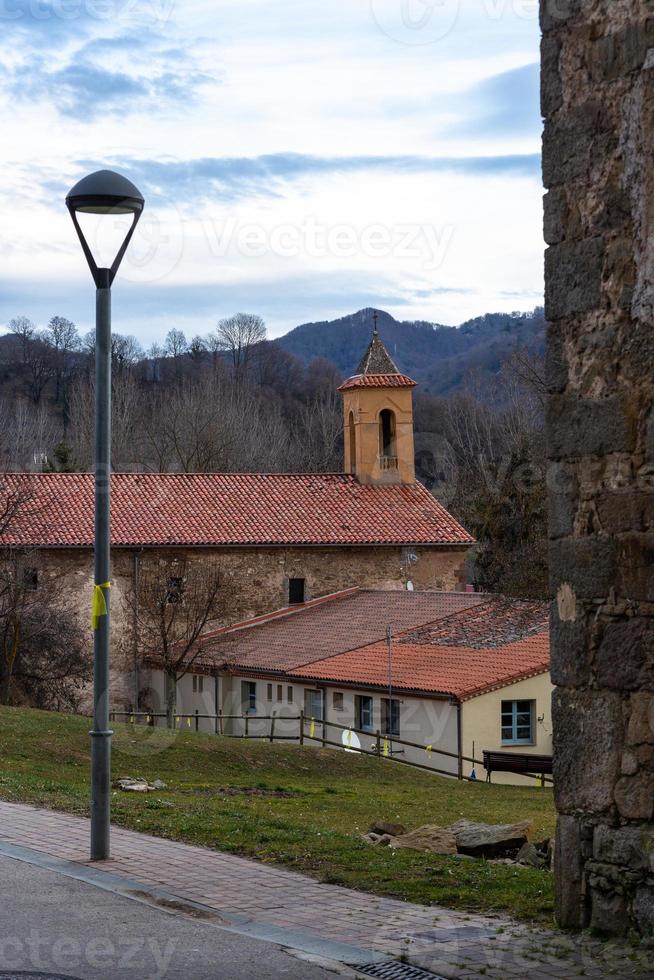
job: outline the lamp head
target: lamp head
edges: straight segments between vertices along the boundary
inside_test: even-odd
[[[101,170],[86,176],[75,185],[66,197],[66,204],[71,216],[94,279],[98,288],[111,286],[144,207],[144,198],[134,184],[122,175],[108,170]],[[133,222],[118,252],[110,269],[100,269],[97,265],[77,219],[77,213],[100,215],[118,215],[133,214]]]

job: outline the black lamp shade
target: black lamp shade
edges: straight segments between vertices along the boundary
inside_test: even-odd
[[[85,177],[76,184],[66,197],[66,203],[92,274],[98,288],[105,288],[111,286],[144,207],[144,198],[134,184],[122,175],[108,170],[101,170]],[[110,214],[117,215],[132,214],[132,224],[110,268],[106,269],[99,269],[85,238],[77,218],[78,213],[105,215]]]

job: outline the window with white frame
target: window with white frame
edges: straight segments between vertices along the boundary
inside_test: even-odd
[[[283,700],[283,687],[280,683],[280,685],[277,685],[277,701],[280,702]]]
[[[356,716],[357,728],[362,731],[369,732],[373,732],[373,698],[369,696],[356,696]]]
[[[324,692],[321,690],[309,689],[305,689],[305,715],[316,720],[323,720],[324,714]]]
[[[256,682],[252,682],[242,681],[242,704],[245,713],[250,714],[256,713]]]
[[[266,698],[268,702],[272,701],[273,697],[273,687],[272,683],[268,683],[267,686],[267,693]]]
[[[336,711],[344,711],[344,696],[342,692],[333,691],[333,709]]]
[[[502,702],[501,709],[501,740],[503,745],[534,744],[535,740],[535,728],[534,724],[535,712],[535,700],[507,700]]]
[[[193,693],[203,693],[203,680],[204,680],[202,675],[193,675],[192,681]]]
[[[293,688],[292,686],[288,686],[287,691],[287,703],[292,704],[294,700],[294,693]]]

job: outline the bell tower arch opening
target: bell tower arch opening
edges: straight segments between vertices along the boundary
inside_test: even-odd
[[[347,444],[349,448],[349,458],[346,462],[346,467],[347,471],[354,474],[356,471],[357,460],[356,459],[356,432],[354,412],[350,410],[348,421],[348,439]]]
[[[380,466],[382,470],[388,470],[397,469],[396,418],[395,414],[391,409],[385,408],[379,412],[379,444]]]

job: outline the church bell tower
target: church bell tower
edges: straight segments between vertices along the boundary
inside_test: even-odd
[[[339,389],[343,394],[344,426],[345,471],[352,474],[363,484],[384,485],[415,483],[412,389],[417,383],[399,372],[380,339],[377,327],[377,313],[375,313],[372,339],[355,375],[346,380]]]

